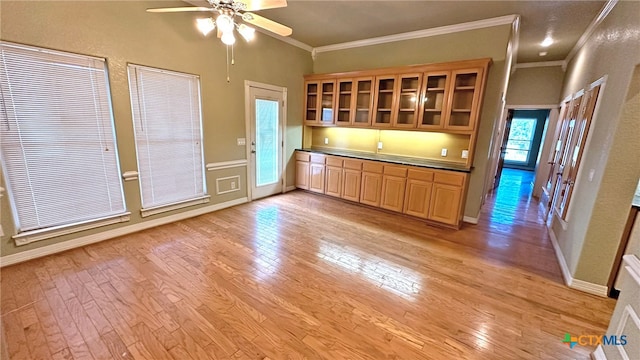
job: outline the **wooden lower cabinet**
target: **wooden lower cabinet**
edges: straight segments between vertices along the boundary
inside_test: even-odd
[[[347,169],[345,168],[342,175],[342,193],[341,197],[344,199],[356,202],[360,202],[361,186],[362,174],[360,170]]]
[[[362,172],[362,182],[360,196],[360,203],[372,206],[378,207],[380,206],[382,183],[382,174],[366,172]]]
[[[433,183],[421,180],[413,179],[408,179],[407,181],[403,212],[406,214],[426,219],[428,218],[432,191]]]
[[[380,207],[386,209],[399,212],[402,212],[405,192],[406,178],[388,175],[383,175],[382,186],[382,191]]]
[[[330,196],[341,197],[342,191],[342,177],[343,169],[340,167],[330,166],[326,165],[326,175],[325,194]]]
[[[462,195],[462,187],[445,184],[434,183],[431,197],[429,215],[427,219],[447,224],[458,226],[460,210],[460,202]]]
[[[308,190],[309,188],[310,163],[307,161],[296,161],[296,181],[295,186],[298,188]]]
[[[325,164],[312,163],[310,164],[309,181],[309,191],[321,193],[325,193]]]

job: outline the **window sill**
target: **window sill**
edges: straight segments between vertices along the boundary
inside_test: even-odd
[[[195,205],[208,203],[210,200],[210,195],[206,195],[201,197],[175,203],[152,207],[141,210],[141,215],[143,218],[146,217],[166,212],[183,208]]]
[[[13,236],[16,246],[22,246],[34,242],[47,239],[74,233],[91,229],[108,225],[126,222],[130,221],[130,212],[104,218],[77,223],[36,230],[22,232]]]

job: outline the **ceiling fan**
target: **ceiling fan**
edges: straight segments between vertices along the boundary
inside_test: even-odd
[[[292,34],[292,29],[286,26],[251,12],[265,9],[287,7],[287,0],[205,0],[210,6],[177,7],[169,8],[152,8],[145,10],[148,12],[158,13],[181,12],[209,12],[218,13],[216,18],[197,19],[197,23],[198,29],[206,35],[216,27],[218,28],[218,35],[225,44],[232,45],[235,41],[233,34],[234,27],[248,41],[253,38],[255,30],[244,24],[236,24],[234,19],[237,15],[242,21],[256,26],[282,36],[288,36]]]

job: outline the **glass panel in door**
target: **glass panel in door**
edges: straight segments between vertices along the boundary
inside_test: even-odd
[[[278,164],[278,151],[279,147],[278,134],[278,101],[261,99],[257,99],[255,104],[256,110],[256,184],[258,187],[275,183],[279,181]]]

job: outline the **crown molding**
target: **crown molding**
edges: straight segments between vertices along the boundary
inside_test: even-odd
[[[598,14],[592,21],[586,29],[585,31],[576,43],[565,59],[564,61],[567,65],[576,54],[586,43],[593,33],[598,25],[602,22],[611,11],[618,2],[618,0],[608,0]]]
[[[531,68],[544,67],[548,67],[561,66],[564,70],[566,67],[566,61],[564,60],[560,60],[556,61],[534,62],[523,63],[519,63],[515,65],[515,69]]]
[[[261,33],[269,36],[299,48],[311,53],[314,49],[313,47],[307,44],[289,37],[287,37],[281,36],[263,29],[256,27],[256,30]]]
[[[407,40],[421,38],[477,29],[502,25],[511,24],[519,18],[517,15],[507,15],[499,17],[469,22],[421,30],[373,38],[348,42],[318,47],[314,48],[315,53],[319,53],[367,46]]]

